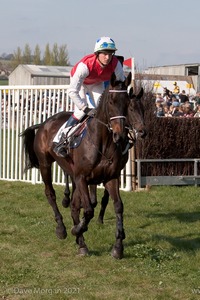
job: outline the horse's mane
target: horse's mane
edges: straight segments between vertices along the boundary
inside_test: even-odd
[[[99,112],[104,112],[104,116],[105,115],[107,102],[108,100],[109,90],[115,88],[113,87],[118,87],[118,90],[123,89],[127,89],[124,82],[117,80],[115,82],[114,80],[114,85],[109,84],[103,92],[101,96],[100,95],[99,104],[97,110],[97,114],[101,113]]]
[[[99,102],[99,104],[97,108],[97,115],[99,115],[104,114],[105,116],[107,102],[107,98],[109,93],[109,86],[107,86],[106,89],[105,89],[100,97]]]

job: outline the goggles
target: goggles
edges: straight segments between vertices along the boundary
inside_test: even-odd
[[[106,48],[115,50],[115,44],[113,43],[109,43],[105,42],[103,43],[98,47],[101,48],[106,49]]]

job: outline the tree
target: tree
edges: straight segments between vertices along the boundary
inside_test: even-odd
[[[34,51],[33,62],[35,65],[40,65],[41,63],[41,53],[39,45],[37,44]]]
[[[59,66],[58,60],[59,54],[58,50],[58,46],[57,43],[54,43],[53,48],[51,54],[51,65],[57,66],[58,64]]]
[[[25,47],[23,53],[23,63],[26,64],[31,64],[32,60],[31,52],[31,48],[30,48],[29,44],[25,44]]]
[[[62,44],[59,48],[59,53],[58,57],[59,65],[61,66],[70,65],[68,53],[67,46],[65,43],[63,46]]]
[[[38,44],[35,46],[34,53],[32,56],[31,51],[29,44],[25,44],[23,55],[20,47],[17,48],[13,55],[12,62],[13,69],[14,68],[18,65],[23,63],[26,64],[33,64],[31,63],[38,65],[44,64],[44,65],[65,66],[70,65],[67,47],[66,43],[60,46],[56,43],[53,44],[53,47],[51,51],[50,46],[47,42],[42,60],[41,57],[41,52],[40,48]]]
[[[13,56],[12,60],[12,64],[13,68],[16,68],[18,65],[23,63],[23,60],[22,51],[20,47],[18,47],[16,51],[15,50]]]
[[[46,46],[43,58],[43,63],[46,65],[51,65],[51,53],[49,44],[49,42]]]

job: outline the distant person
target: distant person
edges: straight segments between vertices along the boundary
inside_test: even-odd
[[[164,104],[168,106],[169,107],[170,107],[172,103],[172,98],[171,100],[170,96],[166,95],[164,98]]]
[[[195,113],[193,109],[192,108],[191,104],[188,102],[184,105],[184,117],[193,117]]]
[[[193,97],[193,101],[195,101],[196,105],[199,105],[200,103],[200,92],[197,92],[195,96]]]
[[[172,103],[171,108],[171,113],[173,117],[179,117],[183,116],[183,113],[180,109],[180,103],[176,100],[175,99]]]
[[[163,99],[164,97],[164,100],[167,95],[169,98],[170,94],[170,90],[166,88],[168,87],[164,87],[163,90]]]
[[[185,102],[189,101],[189,99],[187,95],[186,94],[185,90],[182,90],[181,94],[180,92],[179,94],[179,98],[181,103],[185,103]]]
[[[173,94],[178,95],[180,93],[180,89],[179,86],[178,86],[176,81],[172,84],[174,85]]]
[[[163,106],[164,112],[164,116],[167,117],[172,117],[172,113],[169,106],[165,105]]]
[[[164,100],[161,93],[157,93],[156,96],[155,102],[164,102]]]
[[[197,109],[194,115],[194,117],[196,117],[200,118],[200,104],[198,104],[197,107]]]
[[[163,99],[161,98],[157,98],[155,104],[156,107],[155,112],[154,112],[157,117],[164,117],[165,115],[164,109],[163,106]]]
[[[179,98],[178,100],[175,94],[173,94],[171,98],[172,105],[173,103],[177,103],[173,106],[179,106],[180,102],[179,103]]]

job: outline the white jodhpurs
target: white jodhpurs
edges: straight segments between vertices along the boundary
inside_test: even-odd
[[[85,106],[87,106],[90,108],[94,108],[98,107],[99,101],[102,94],[105,88],[104,85],[104,83],[94,83],[96,84],[87,85],[83,84],[79,92],[79,95],[81,99],[85,104]],[[75,105],[74,116],[79,120],[84,116],[84,112],[78,108],[76,104],[77,98],[77,96],[75,92],[71,91],[71,93],[69,90],[69,95],[71,99],[74,103]]]

